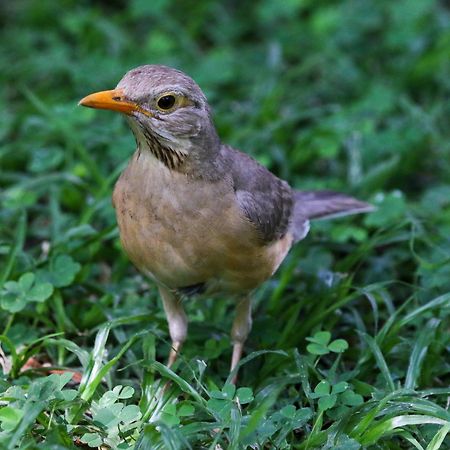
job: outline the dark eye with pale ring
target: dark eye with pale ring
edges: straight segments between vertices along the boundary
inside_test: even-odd
[[[159,108],[163,110],[167,110],[171,109],[174,105],[176,100],[174,96],[172,95],[165,95],[158,99],[157,104]]]

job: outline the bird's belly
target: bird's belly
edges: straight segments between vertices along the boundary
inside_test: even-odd
[[[176,174],[167,179],[160,173],[158,183],[142,180],[137,190],[135,184],[131,183],[126,171],[118,181],[113,196],[122,244],[126,252],[137,268],[160,283],[173,289],[205,283],[210,291],[238,292],[253,289],[271,276],[284,258],[292,243],[292,238],[289,233],[281,240],[269,245],[259,245],[254,228],[243,216],[235,200],[233,190],[225,183],[198,183]]]

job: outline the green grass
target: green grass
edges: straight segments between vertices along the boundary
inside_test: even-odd
[[[444,2],[426,0],[260,1],[95,1],[18,0],[0,3],[0,369],[0,449],[73,449],[82,447],[124,449],[412,449],[433,450],[450,448],[450,333],[450,168],[449,97],[450,11]],[[369,215],[313,224],[311,235],[294,249],[275,276],[254,294],[254,324],[236,388],[229,383],[230,342],[228,334],[233,316],[233,305],[225,299],[192,300],[185,304],[190,318],[189,339],[172,371],[163,366],[169,347],[167,324],[154,286],[135,271],[120,248],[110,196],[115,181],[134,148],[134,139],[120,116],[76,107],[78,100],[92,91],[112,88],[128,69],[147,62],[173,65],[189,73],[207,93],[222,140],[251,154],[298,189],[338,189],[374,203],[379,209]]]

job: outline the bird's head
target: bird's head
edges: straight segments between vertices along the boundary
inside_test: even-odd
[[[83,106],[116,111],[126,114],[141,151],[148,150],[168,165],[181,165],[183,161],[190,160],[191,162],[211,157],[218,149],[220,145],[211,117],[210,110],[205,96],[198,85],[189,77],[181,71],[169,67],[157,65],[144,65],[131,70],[125,74],[115,89],[94,93],[82,99],[79,104]]]

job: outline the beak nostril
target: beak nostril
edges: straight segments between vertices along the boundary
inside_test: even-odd
[[[99,109],[103,109],[121,112],[126,114],[130,114],[135,111],[139,107],[133,102],[127,100],[123,92],[119,89],[115,89],[113,90],[101,91],[89,95],[83,98],[79,103],[83,106]]]

